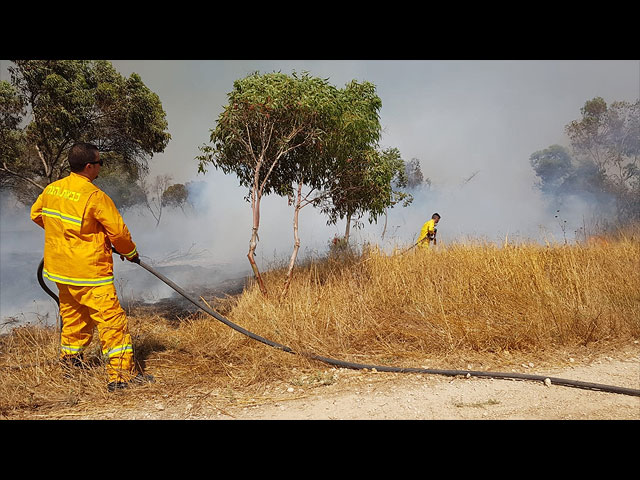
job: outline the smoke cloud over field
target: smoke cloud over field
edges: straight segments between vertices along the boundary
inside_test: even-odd
[[[197,174],[198,147],[208,142],[209,132],[223,108],[234,80],[255,71],[308,72],[341,87],[351,79],[373,82],[382,101],[381,122],[383,129],[381,147],[398,147],[404,160],[419,159],[422,173],[431,180],[431,186],[412,191],[414,202],[408,207],[397,206],[389,211],[383,240],[384,216],[375,224],[351,232],[353,243],[372,242],[386,249],[413,244],[423,223],[437,211],[442,217],[437,229],[440,243],[480,239],[501,243],[505,241],[574,241],[575,231],[607,210],[578,197],[566,198],[561,206],[535,188],[536,177],[528,161],[531,154],[554,144],[567,145],[563,126],[580,117],[580,109],[586,101],[601,95],[608,103],[617,100],[635,101],[640,95],[639,61],[113,61],[114,65],[125,77],[136,71],[151,90],[158,94],[166,112],[172,139],[164,153],[152,158],[150,175],[171,175],[175,183],[191,183],[193,208],[164,210],[159,227],[149,213],[138,207],[122,212],[143,259],[186,288],[197,292],[225,279],[249,276],[250,268],[246,257],[251,230],[251,208],[236,178],[212,169],[205,175]],[[17,206],[11,198],[3,194],[0,215],[0,314],[2,323],[12,316],[22,323],[48,315],[48,323],[55,322],[56,306],[37,284],[36,270],[43,253],[43,231],[29,220],[29,209]],[[293,211],[285,199],[274,196],[263,198],[256,260],[262,271],[289,258],[293,245]],[[124,305],[131,299],[151,302],[172,295],[172,291],[141,267],[115,259],[116,286]],[[332,237],[344,235],[344,221],[328,227],[324,218],[310,206],[303,209],[299,220],[301,247],[298,260],[325,255]],[[0,80],[8,80],[8,75],[0,70]]]

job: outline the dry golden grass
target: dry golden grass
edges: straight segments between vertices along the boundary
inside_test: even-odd
[[[249,285],[241,295],[226,299],[207,299],[229,320],[257,334],[292,348],[346,361],[410,367],[464,368],[469,358],[481,358],[492,367],[505,366],[505,355],[541,355],[579,347],[595,348],[608,342],[625,342],[640,338],[640,227],[598,240],[575,245],[501,244],[477,243],[441,245],[426,251],[384,253],[370,247],[297,266],[288,296],[281,298],[278,294],[285,280],[285,269],[274,269],[263,275],[271,296],[264,299],[256,285]],[[328,366],[260,344],[201,312],[176,323],[138,310],[129,314],[138,362],[159,381],[144,391],[231,398],[241,392],[251,395],[268,390],[269,385],[306,373],[320,383],[328,380],[320,373]],[[80,407],[109,398],[97,345],[87,356],[90,368],[73,380],[63,380],[57,361],[58,335],[54,328],[22,327],[0,338],[0,416],[27,415],[45,407]],[[134,401],[133,395],[119,401]]]

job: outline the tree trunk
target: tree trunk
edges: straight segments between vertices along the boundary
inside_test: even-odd
[[[348,246],[349,240],[350,231],[351,217],[351,213],[348,213],[347,215],[347,219],[345,233],[345,242]]]
[[[257,242],[259,239],[258,234],[260,215],[259,210],[261,197],[255,185],[252,190],[252,202],[253,222],[251,238],[247,256],[261,291],[264,296],[267,296],[267,291],[260,273],[254,258],[255,250],[257,246]]]
[[[299,212],[301,208],[301,199],[302,181],[298,186],[297,199],[295,205],[293,222],[294,244],[294,248],[291,256],[284,286],[282,293],[282,297],[287,294],[291,282],[293,269],[300,245],[300,241],[298,233]]]
[[[382,233],[382,241],[384,241],[384,238],[386,233],[388,218],[388,209],[385,209],[385,214],[384,212],[385,218],[384,227]]]

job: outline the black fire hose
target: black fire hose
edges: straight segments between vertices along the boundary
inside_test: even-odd
[[[38,281],[40,285],[46,293],[54,299],[59,309],[59,299],[57,295],[49,288],[45,282],[42,274],[44,266],[44,257],[40,263],[38,267],[37,273]],[[60,316],[59,321],[60,330],[62,330],[62,319]]]
[[[240,333],[262,343],[289,353],[296,354],[324,363],[343,368],[363,370],[365,369],[383,372],[402,373],[415,373],[450,376],[479,377],[518,380],[540,381],[556,385],[635,396],[640,396],[640,390],[636,389],[593,383],[539,375],[466,370],[451,370],[382,366],[349,362],[316,355],[308,352],[296,352],[289,347],[262,337],[239,326],[192,297],[175,283],[138,258],[133,262],[138,264],[173,289],[200,309]],[[38,271],[40,285],[58,302],[58,298],[47,288],[41,276],[43,261]]]

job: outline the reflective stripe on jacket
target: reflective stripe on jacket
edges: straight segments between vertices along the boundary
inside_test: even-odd
[[[44,262],[43,275],[54,282],[79,286],[95,286],[113,283],[113,272],[112,245],[130,259],[137,253],[136,246],[132,239],[129,231],[111,198],[96,186],[86,177],[72,172],[69,176],[54,182],[47,186],[31,208],[31,219],[45,229]]]

